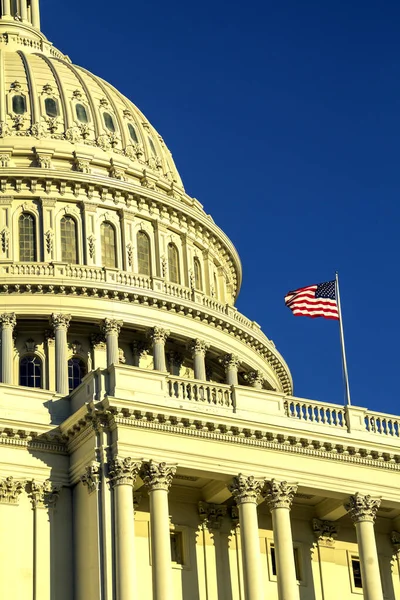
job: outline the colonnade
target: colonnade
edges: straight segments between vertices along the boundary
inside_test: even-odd
[[[54,334],[55,346],[55,371],[56,391],[63,395],[68,395],[69,391],[68,376],[68,348],[67,335],[71,319],[71,314],[53,313],[49,319]],[[13,384],[13,332],[17,322],[15,313],[2,313],[0,317],[1,363],[1,383]],[[119,348],[118,339],[124,321],[116,319],[105,318],[100,326],[101,336],[106,345],[107,367],[119,363]],[[167,365],[165,347],[171,331],[155,325],[149,332],[149,336],[153,351],[153,365],[155,370],[163,372],[167,371]],[[189,348],[193,361],[195,379],[203,381],[207,380],[205,357],[209,346],[204,340],[194,339],[189,344]],[[238,385],[238,369],[240,365],[240,360],[235,354],[227,353],[219,360],[225,369],[227,385]],[[262,388],[263,382],[263,374],[259,371],[251,371],[244,376],[251,387]],[[141,343],[136,343],[134,350],[134,366],[139,366],[140,353],[144,349],[139,347]]]
[[[40,19],[39,0],[31,0],[30,4],[27,0],[19,0],[15,3],[10,0],[2,0],[2,18],[14,19],[15,17],[19,17],[22,22],[28,22],[37,29],[40,29]]]
[[[136,582],[135,561],[134,505],[133,488],[139,475],[148,491],[150,503],[151,558],[153,586],[153,600],[174,600],[172,574],[168,494],[176,472],[177,465],[154,461],[144,462],[130,458],[113,458],[108,465],[108,475],[114,496],[115,549],[116,565],[115,569],[117,600],[134,600],[139,597]],[[299,600],[299,590],[297,581],[291,529],[290,510],[297,491],[297,484],[274,479],[270,480],[240,474],[232,479],[228,487],[238,507],[239,517],[244,593],[245,600],[266,600],[262,580],[262,569],[257,511],[257,505],[265,499],[272,517],[278,593],[279,600]],[[381,500],[357,493],[348,498],[344,506],[355,524],[358,544],[363,586],[363,596],[365,600],[383,600],[383,596],[374,530],[374,523]],[[87,473],[80,478],[87,485]]]

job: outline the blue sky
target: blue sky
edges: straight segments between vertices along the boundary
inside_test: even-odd
[[[199,199],[220,227],[230,236],[240,253],[244,271],[243,285],[237,304],[240,311],[260,323],[267,336],[273,339],[291,369],[297,395],[341,404],[343,399],[338,323],[321,319],[295,318],[283,303],[283,295],[290,289],[335,278],[334,271],[339,270],[352,403],[385,412],[398,413],[399,323],[397,300],[400,292],[399,269],[400,180],[399,175],[400,117],[400,4],[391,1],[301,2],[297,0],[230,2],[218,0],[197,3],[177,1],[129,2],[115,3],[115,14],[107,15],[108,1],[42,0],[42,28],[51,41],[74,61],[114,84],[142,110],[165,139],[174,156],[188,193]]]

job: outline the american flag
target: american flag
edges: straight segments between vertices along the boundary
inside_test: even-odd
[[[288,293],[285,297],[285,303],[292,311],[295,316],[308,316],[313,318],[320,317],[339,320],[339,316],[336,295],[336,289],[335,280],[323,283],[312,285],[297,289]]]

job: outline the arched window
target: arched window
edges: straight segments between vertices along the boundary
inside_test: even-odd
[[[219,297],[219,294],[218,281],[216,273],[214,273],[214,291],[215,297],[218,301]]]
[[[44,102],[45,106],[46,115],[53,118],[58,116],[58,104],[56,100],[52,98],[46,98]]]
[[[29,213],[22,213],[19,219],[19,260],[22,262],[34,262],[36,259],[36,234],[35,219],[33,215]]]
[[[136,131],[134,127],[131,123],[128,123],[128,128],[132,141],[137,144],[139,142]]]
[[[152,152],[153,156],[156,156],[157,153],[156,152],[155,146],[152,138],[149,136],[148,138],[150,147]]]
[[[20,115],[24,114],[26,111],[26,101],[24,96],[22,95],[14,95],[12,99],[12,108],[14,113]]]
[[[81,122],[84,123],[88,123],[88,116],[86,108],[83,104],[79,103],[75,105],[75,107],[77,119]]]
[[[169,280],[173,283],[180,283],[179,255],[176,246],[172,243],[168,243],[168,262]]]
[[[202,291],[203,287],[202,282],[202,277],[200,260],[196,257],[194,259],[194,270],[195,288],[198,290]]]
[[[115,126],[113,117],[108,113],[106,112],[103,113],[103,118],[105,126],[108,130],[114,133],[115,131]]]
[[[21,358],[20,362],[19,373],[19,377],[20,385],[33,388],[42,388],[42,363],[39,357],[32,355],[28,355]]]
[[[112,224],[106,221],[101,224],[101,239],[102,261],[103,266],[108,267],[115,268],[117,267],[116,252],[116,239],[115,230]]]
[[[84,376],[86,375],[86,366],[83,360],[78,357],[73,357],[68,360],[68,372],[69,390],[70,392],[80,385]]]
[[[73,264],[78,264],[77,245],[77,226],[74,218],[68,215],[62,217],[60,222],[61,240],[61,261]]]
[[[142,274],[147,276],[151,276],[151,259],[150,240],[147,234],[143,231],[138,231],[137,236],[137,247],[138,269],[139,274]]]

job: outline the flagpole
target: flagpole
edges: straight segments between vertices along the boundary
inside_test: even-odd
[[[343,324],[340,299],[339,282],[338,272],[336,272],[336,279],[335,283],[336,289],[336,295],[338,311],[339,316],[340,338],[341,342],[342,362],[344,382],[345,388],[346,406],[351,406],[349,382],[347,366],[344,337]]]

